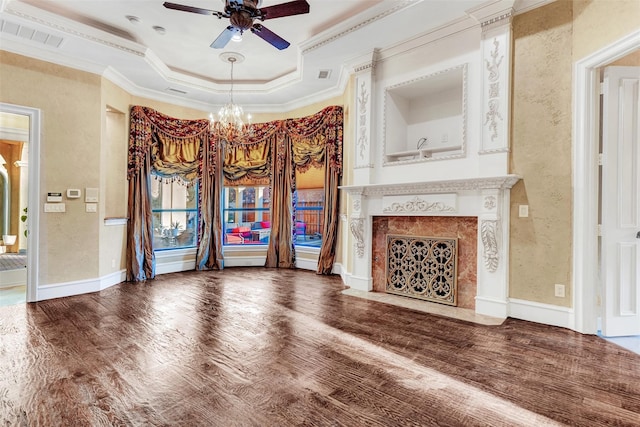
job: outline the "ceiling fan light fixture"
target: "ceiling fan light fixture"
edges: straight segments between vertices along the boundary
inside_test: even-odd
[[[241,42],[243,39],[243,33],[242,31],[238,31],[232,36],[231,41],[236,42]]]

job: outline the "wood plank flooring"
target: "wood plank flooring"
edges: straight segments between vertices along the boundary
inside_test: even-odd
[[[580,426],[640,426],[640,356],[594,336],[582,335],[568,330],[510,319],[500,326],[483,326],[341,294],[343,287],[338,277],[323,277],[307,271],[254,268],[228,268],[221,272],[187,272],[159,276],[156,280],[141,284],[123,283],[99,293],[0,308],[0,426],[505,426],[575,425]]]

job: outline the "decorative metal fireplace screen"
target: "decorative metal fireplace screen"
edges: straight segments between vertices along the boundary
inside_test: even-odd
[[[450,305],[457,305],[457,256],[458,238],[449,239],[430,237],[387,235],[386,292],[430,301]]]

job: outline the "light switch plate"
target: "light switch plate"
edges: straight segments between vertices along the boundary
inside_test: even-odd
[[[97,212],[97,204],[95,203],[86,203],[85,208],[86,206],[86,212],[94,213]]]
[[[44,212],[47,213],[62,213],[66,212],[66,207],[65,203],[45,203],[44,206]]]
[[[90,203],[97,203],[99,200],[99,189],[97,188],[85,188],[85,202]]]

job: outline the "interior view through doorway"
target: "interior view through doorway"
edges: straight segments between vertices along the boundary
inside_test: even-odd
[[[27,256],[28,244],[27,240],[28,202],[28,170],[30,117],[26,115],[0,111],[0,226],[2,230],[0,241],[0,306],[26,303],[27,285]]]
[[[38,196],[39,157],[41,118],[41,110],[34,108],[4,103],[0,103],[0,151],[2,167],[0,174],[0,226],[1,230],[0,259],[2,266],[0,270],[0,306],[38,301],[38,268],[39,248],[38,244],[39,212],[40,206]]]
[[[640,189],[640,148],[638,140],[640,125],[640,51],[636,51],[599,70],[601,84],[599,124],[599,151],[600,155],[599,178],[599,197],[598,212],[600,228],[599,248],[600,284],[598,295],[599,314],[598,333],[627,348],[640,353],[640,201],[638,196]]]

